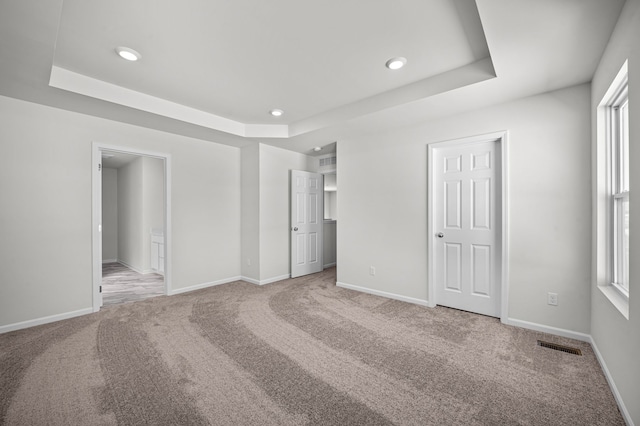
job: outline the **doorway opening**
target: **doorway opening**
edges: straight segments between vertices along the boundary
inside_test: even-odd
[[[141,300],[151,297],[169,294],[170,286],[170,166],[170,155],[94,143],[92,160],[93,176],[93,277],[92,284],[94,313],[102,306]]]
[[[337,263],[337,179],[336,170],[323,173],[324,201],[323,242],[323,269],[335,267]]]
[[[441,305],[501,318],[504,322],[508,318],[507,257],[508,252],[507,241],[507,132],[488,134],[428,145],[428,269],[428,294],[429,306]]]

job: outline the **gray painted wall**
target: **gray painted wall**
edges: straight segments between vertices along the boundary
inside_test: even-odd
[[[118,178],[118,249],[119,261],[140,273],[145,273],[143,238],[143,187],[142,183],[143,177],[143,169],[142,158],[139,157],[119,169]]]
[[[266,145],[260,144],[260,211],[260,253],[261,263],[260,276],[263,281],[285,276],[290,274],[290,203],[290,170],[315,171],[309,169],[309,156]]]
[[[103,168],[102,173],[102,257],[103,261],[114,261],[118,259],[118,213],[117,190],[117,169],[107,168]]]
[[[156,228],[164,229],[164,160],[145,156],[141,156],[119,169],[118,180],[118,247],[119,261],[141,273],[151,273],[150,255],[151,229]]]
[[[259,165],[259,144],[245,146],[241,149],[242,155],[241,165],[242,185],[242,193],[241,197],[242,209],[242,261],[241,259],[242,276],[256,281],[260,281],[260,188]]]
[[[142,226],[143,268],[145,272],[151,272],[151,229],[164,229],[164,161],[160,159],[151,157],[143,156],[142,159],[143,172],[142,177],[142,203],[143,211]]]

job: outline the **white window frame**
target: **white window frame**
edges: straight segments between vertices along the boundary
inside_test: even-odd
[[[629,164],[628,151],[628,120],[624,121],[624,115],[620,113],[622,108],[628,108],[628,77],[625,66],[611,87],[609,93],[613,92],[604,103],[606,111],[607,142],[608,196],[608,221],[607,238],[609,243],[608,270],[609,281],[612,287],[623,297],[628,300],[629,296],[629,261],[627,256],[625,265],[623,226],[624,221],[622,205],[629,202],[630,193],[629,188],[624,186],[623,173],[628,171]],[[626,151],[622,149],[626,143]],[[626,127],[626,132],[620,131]]]

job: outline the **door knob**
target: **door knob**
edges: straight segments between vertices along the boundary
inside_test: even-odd
[[[444,236],[445,235],[441,232],[435,235],[439,238],[443,238]]]
[[[294,227],[293,230],[294,231],[298,231],[298,227]]]

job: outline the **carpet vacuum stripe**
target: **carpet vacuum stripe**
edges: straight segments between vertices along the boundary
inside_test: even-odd
[[[336,287],[336,271],[334,267],[318,274],[259,286],[240,281],[173,296],[161,296],[139,302],[103,307],[101,312],[0,335],[0,425],[287,425],[576,425],[625,425],[591,347],[585,343],[501,324],[497,319],[441,307],[427,308]],[[538,339],[579,347],[585,356],[577,356],[537,346]]]

